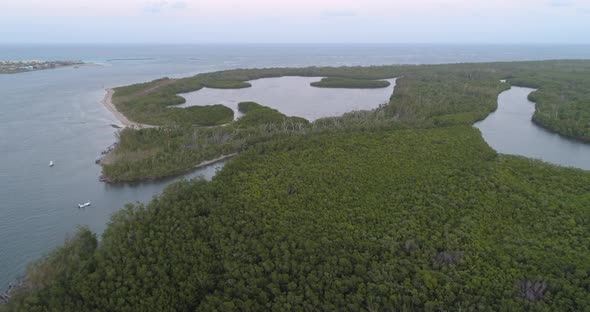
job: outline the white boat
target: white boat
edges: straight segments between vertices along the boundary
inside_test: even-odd
[[[87,203],[79,204],[78,205],[79,208],[84,208],[89,206],[92,204],[89,202],[85,202]]]
[[[54,166],[54,162],[52,161],[50,161],[49,164],[50,167]]]

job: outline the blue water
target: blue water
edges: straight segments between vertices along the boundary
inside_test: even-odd
[[[100,167],[93,163],[102,150],[115,141],[115,130],[109,125],[117,121],[99,102],[104,95],[104,88],[152,80],[163,76],[180,77],[203,72],[245,67],[370,65],[505,61],[571,58],[590,58],[590,46],[428,45],[196,45],[190,46],[110,45],[0,45],[0,60],[80,60],[97,63],[93,65],[0,76],[0,289],[23,273],[27,263],[38,258],[62,242],[68,233],[72,233],[78,225],[86,225],[98,233],[104,230],[111,214],[128,202],[146,201],[159,193],[170,181],[129,186],[109,186],[99,182]],[[92,206],[83,210],[77,208],[75,204],[91,200]],[[216,168],[208,168],[191,176],[203,173],[208,178],[214,174]],[[51,159],[57,164],[51,168],[47,165]],[[114,59],[143,59],[110,61]]]

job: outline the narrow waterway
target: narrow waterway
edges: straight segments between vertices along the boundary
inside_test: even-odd
[[[532,122],[532,117],[535,110],[535,103],[528,100],[528,95],[536,89],[513,87],[498,96],[498,109],[484,120],[473,125],[481,131],[484,138],[489,145],[500,153],[519,155],[542,160],[546,162],[569,167],[573,167],[590,170],[590,145],[551,132],[539,126]]]

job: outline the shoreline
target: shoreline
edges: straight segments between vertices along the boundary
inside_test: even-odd
[[[232,158],[238,155],[240,153],[231,153],[233,154],[221,155],[220,157],[210,160],[204,161],[198,164],[194,167],[194,169],[198,169],[204,167],[215,164],[222,161]]]
[[[24,73],[42,71],[62,68],[66,68],[70,67],[77,68],[77,67],[87,65],[93,63],[88,63],[80,61],[42,61],[42,64],[52,64],[53,66],[44,67],[36,68],[27,68],[35,65],[30,63],[32,61],[15,61],[17,62],[9,61],[4,61],[0,60],[0,63],[4,63],[9,62],[18,63],[22,64],[23,67],[7,70],[4,68],[0,67],[0,75],[8,75]]]
[[[135,184],[139,183],[148,182],[161,181],[169,179],[174,179],[178,178],[195,171],[196,170],[225,161],[239,155],[239,153],[233,153],[231,154],[222,155],[214,159],[204,161],[187,169],[178,171],[174,173],[168,175],[156,177],[148,177],[137,180],[123,181],[115,181],[111,179],[106,176],[102,175],[99,178],[100,181],[109,184],[119,185],[126,184]],[[106,155],[104,156],[108,156],[112,151]]]
[[[144,124],[133,122],[126,118],[122,113],[117,110],[112,100],[113,95],[115,91],[111,87],[106,89],[106,94],[100,102],[108,111],[112,113],[118,121],[122,124],[122,128],[144,129],[145,128],[157,128],[158,126]],[[118,142],[116,142],[108,147],[95,162],[98,165],[102,166],[106,164],[112,163],[114,155]],[[226,155],[222,155],[214,159],[204,161],[185,171],[185,173],[223,161],[238,155],[238,152]],[[169,176],[154,178],[147,178],[132,182],[139,182],[159,180],[159,179],[179,176],[184,173],[177,173]],[[102,174],[99,178],[100,181],[110,184],[121,183],[121,182],[115,182]],[[122,183],[130,183],[130,181],[122,182]],[[231,123],[220,125],[225,126]]]
[[[9,283],[7,287],[0,292],[0,306],[10,303],[10,302],[13,298],[12,294],[20,290],[25,289],[27,288],[26,281],[26,276],[18,278],[14,281]]]
[[[130,121],[127,117],[117,110],[116,107],[112,101],[113,96],[115,91],[111,88],[107,88],[106,91],[107,92],[103,99],[100,102],[108,111],[112,113],[115,117],[124,127],[128,127],[137,129],[148,128],[153,128],[158,126],[156,126],[138,123]]]

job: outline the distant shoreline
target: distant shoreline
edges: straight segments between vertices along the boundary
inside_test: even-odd
[[[130,121],[127,117],[116,109],[116,107],[112,101],[113,96],[115,91],[111,88],[107,88],[105,97],[100,101],[106,109],[110,111],[121,124],[125,127],[138,128],[136,129],[146,128],[150,128],[157,127],[151,125],[143,124]]]
[[[153,58],[117,58],[115,59],[109,59],[105,61],[107,62],[124,61],[137,61],[152,60],[156,60]]]
[[[0,74],[16,74],[30,72],[53,69],[68,67],[73,67],[75,68],[79,66],[86,65],[87,63],[80,61],[4,61],[0,60]]]

